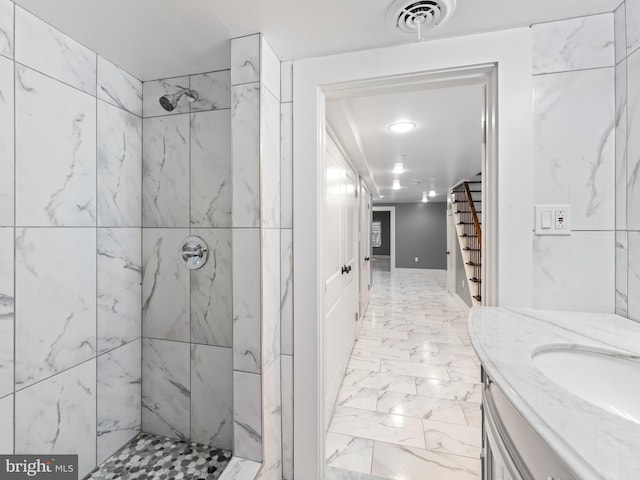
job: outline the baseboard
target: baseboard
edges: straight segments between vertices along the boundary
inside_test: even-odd
[[[446,269],[434,269],[412,268],[404,268],[396,267],[395,271],[406,272],[412,272],[433,273],[441,273],[446,276]]]

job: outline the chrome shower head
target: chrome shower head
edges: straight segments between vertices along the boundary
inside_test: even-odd
[[[174,110],[177,106],[177,104],[182,95],[185,95],[190,103],[192,103],[197,100],[198,96],[197,91],[185,88],[180,88],[182,89],[173,94],[166,94],[159,98],[159,102],[163,109],[170,112]]]

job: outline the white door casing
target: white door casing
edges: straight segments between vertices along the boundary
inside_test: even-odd
[[[456,282],[456,252],[459,247],[454,217],[451,208],[447,208],[447,287],[450,294],[455,296],[456,292],[455,288]]]
[[[293,263],[296,274],[294,289],[294,344],[295,348],[294,387],[294,477],[311,480],[321,479],[324,468],[324,402],[323,381],[324,355],[323,347],[324,289],[321,280],[325,220],[323,200],[324,184],[325,101],[324,92],[340,88],[357,88],[374,83],[395,82],[417,83],[434,77],[455,79],[480,73],[486,77],[494,76],[489,104],[493,105],[488,120],[486,186],[490,193],[483,204],[493,222],[485,225],[491,245],[483,246],[483,261],[494,284],[486,295],[489,305],[531,306],[532,280],[532,179],[531,32],[527,27],[464,37],[457,37],[366,51],[294,61],[294,242],[296,246]]]
[[[359,207],[360,216],[359,229],[359,274],[360,278],[359,311],[360,318],[364,317],[370,300],[371,276],[371,223],[372,219],[371,200],[371,196],[365,184],[364,180],[361,179],[360,184]]]

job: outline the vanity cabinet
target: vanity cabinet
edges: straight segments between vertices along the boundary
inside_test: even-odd
[[[483,370],[483,445],[482,456],[483,462],[482,480],[578,480],[578,478],[537,434],[518,412],[500,389]]]

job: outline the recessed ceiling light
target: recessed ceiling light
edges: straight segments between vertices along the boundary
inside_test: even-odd
[[[384,195],[379,195],[379,198],[384,198]]]
[[[404,121],[400,122],[397,122],[390,125],[389,128],[392,131],[398,133],[404,133],[409,131],[415,128],[416,124],[412,122]]]
[[[401,174],[405,172],[403,165],[401,162],[399,162],[394,164],[394,169],[393,167],[392,173],[397,174]]]
[[[436,191],[432,190],[430,191],[429,192],[429,197],[435,197],[436,195]]]
[[[394,179],[392,189],[397,190],[398,190],[402,187],[400,187],[400,183],[399,179]]]

